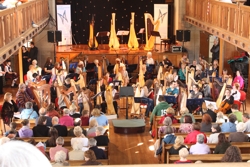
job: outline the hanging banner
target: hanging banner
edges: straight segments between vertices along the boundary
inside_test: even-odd
[[[57,10],[57,29],[60,31],[62,31],[62,41],[57,44],[59,45],[72,45],[72,37],[71,20],[71,6],[69,5],[58,5],[56,6]]]
[[[156,43],[159,44],[160,44],[162,38],[163,39],[168,39],[168,4],[154,4],[154,20],[158,20],[160,21],[159,32],[161,36],[161,38],[159,37],[156,38]]]

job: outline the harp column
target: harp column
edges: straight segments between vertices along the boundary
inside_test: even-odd
[[[219,46],[220,44],[219,58],[219,75],[223,74],[222,73],[223,68],[224,70],[224,52],[225,54],[224,50],[225,46],[225,41],[224,40],[220,38],[219,41],[220,39],[219,43],[220,41]]]
[[[20,83],[21,83],[25,82],[23,80],[23,64],[22,59],[23,61],[22,56],[22,47],[19,48],[18,58],[19,62],[18,60],[19,64],[19,79]]]

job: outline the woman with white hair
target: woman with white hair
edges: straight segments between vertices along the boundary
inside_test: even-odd
[[[181,108],[180,111],[181,116],[180,121],[180,123],[184,123],[184,119],[186,115],[189,115],[192,119],[192,123],[195,123],[195,119],[193,115],[194,114],[189,113],[189,112],[188,108],[184,107],[185,108]]]
[[[84,144],[81,140],[74,140],[74,141],[73,143],[71,139],[71,145],[73,149],[72,151],[69,151],[69,160],[84,160],[84,155],[83,157],[84,151],[85,151],[88,150],[86,149],[88,148],[84,149],[83,150]],[[89,140],[86,137],[87,141]],[[74,139],[73,137],[72,139]]]
[[[56,163],[52,163],[52,165],[53,167],[58,166],[69,166],[69,164],[66,160],[67,156],[65,152],[61,150],[62,151],[57,151],[54,158],[55,162]]]
[[[246,126],[243,122],[239,122],[236,126],[236,128],[237,132],[231,133],[230,134],[228,140],[230,142],[248,142],[248,135],[244,134],[245,128],[246,130]]]
[[[81,143],[82,148],[85,149],[82,147],[88,147],[88,138],[86,138],[84,134],[82,132],[82,128],[80,126],[76,126],[75,128],[74,126],[74,131],[73,129],[74,135],[77,137],[71,138],[71,146],[73,147],[75,143]]]
[[[18,141],[10,141],[0,146],[0,158],[1,166],[4,167],[51,167],[51,165],[48,159],[43,155],[41,151],[34,146],[26,142]]]
[[[38,114],[37,113],[33,108],[33,103],[31,102],[26,102],[25,105],[25,109],[22,110],[20,117],[20,119],[34,119],[38,118]]]
[[[180,148],[179,154],[180,160],[173,162],[176,164],[188,163],[192,163],[193,162],[189,160],[188,161],[186,157],[190,154],[189,153],[187,149],[188,148],[182,148],[181,150]]]
[[[100,126],[96,128],[96,137],[94,137],[97,142],[97,146],[107,146],[109,142],[109,139],[107,135],[104,135],[104,134],[106,130],[102,127]]]
[[[216,122],[217,123],[223,123],[228,122],[228,117],[225,115],[221,112],[221,111],[217,113]]]

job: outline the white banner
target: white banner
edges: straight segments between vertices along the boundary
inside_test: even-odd
[[[57,29],[62,31],[62,42],[59,42],[58,45],[72,45],[72,38],[71,21],[71,6],[69,5],[57,5]]]
[[[158,36],[156,39],[156,43],[159,44],[160,44],[162,38],[163,39],[168,39],[168,4],[154,4],[154,19],[155,21],[158,20],[160,21],[159,32],[161,36],[161,39]]]

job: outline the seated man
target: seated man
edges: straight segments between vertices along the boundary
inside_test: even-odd
[[[175,86],[175,81],[171,81],[170,83],[170,87],[166,90],[166,95],[172,95],[176,97],[178,96],[179,92],[179,91]]]
[[[99,126],[96,128],[96,137],[93,138],[97,141],[97,146],[107,146],[109,142],[109,139],[107,135],[104,135],[105,131],[106,131],[103,127]]]
[[[82,122],[80,118],[76,118],[74,121],[74,126],[73,128],[70,129],[68,133],[68,136],[76,137],[74,133],[74,128],[75,127],[78,126],[82,128],[82,134],[85,136],[87,136],[86,133],[87,135],[87,131],[80,126],[82,126]]]
[[[26,102],[25,105],[25,109],[22,110],[20,117],[20,119],[34,119],[38,118],[38,114],[37,113],[33,108],[33,103],[31,102]]]
[[[7,63],[5,67],[5,76],[6,78],[10,78],[12,81],[11,87],[14,88],[12,87],[17,87],[18,85],[17,86],[16,82],[18,78],[17,73],[12,70],[11,65],[11,61],[9,60],[7,60]]]
[[[66,126],[64,125],[60,125],[59,122],[59,118],[55,116],[52,118],[52,124],[55,129],[57,129],[58,133],[58,136],[61,136],[66,137],[68,135],[68,131]]]
[[[210,153],[210,149],[208,145],[204,143],[204,140],[205,138],[203,134],[198,134],[197,137],[196,141],[197,140],[196,144],[191,146],[190,149],[190,154],[208,154]]]
[[[97,142],[94,138],[90,138],[88,142],[89,146],[89,150],[95,151],[94,152],[97,160],[98,159],[107,159],[106,155],[105,154],[103,149],[100,149],[96,146]]]
[[[233,104],[231,110],[232,110],[232,114],[234,114],[237,118],[238,123],[241,122],[243,122],[243,116],[242,112],[238,110],[238,105],[237,104]],[[229,117],[231,115],[230,113]]]
[[[63,137],[58,137],[56,140],[56,147],[53,147],[49,149],[50,160],[53,161],[54,161],[54,159],[56,152],[61,151],[65,152],[67,156],[66,160],[67,158],[68,160],[68,149],[67,149],[63,147],[64,143],[64,141]]]
[[[35,125],[36,124],[37,126],[39,118],[42,116],[44,116],[46,119],[46,126],[51,127],[52,125],[52,118],[48,116],[46,116],[47,112],[45,108],[40,108],[39,113],[40,116],[37,118],[36,119]]]

